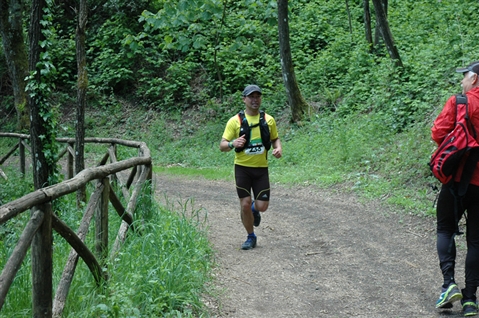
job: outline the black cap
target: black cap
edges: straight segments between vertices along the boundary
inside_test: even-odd
[[[475,61],[468,65],[467,67],[461,68],[456,69],[456,72],[463,73],[469,72],[470,71],[474,73],[479,74],[479,61]]]
[[[247,85],[243,91],[242,95],[245,96],[249,96],[251,93],[256,92],[262,93],[260,87],[256,85]]]

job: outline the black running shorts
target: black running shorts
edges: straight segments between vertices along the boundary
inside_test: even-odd
[[[238,165],[235,165],[235,178],[237,193],[239,198],[243,198],[251,196],[256,200],[269,201],[270,197],[270,186],[269,179],[268,168],[260,168],[246,167]],[[251,190],[253,190],[254,196],[251,195]]]

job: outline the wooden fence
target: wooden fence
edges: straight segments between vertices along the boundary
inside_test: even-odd
[[[41,291],[33,289],[32,301],[33,316],[50,317],[61,317],[78,260],[80,256],[88,267],[97,283],[107,280],[108,274],[101,268],[109,254],[112,258],[118,251],[125,239],[128,229],[135,230],[133,226],[134,212],[141,190],[151,191],[151,187],[143,187],[144,184],[152,181],[152,162],[150,152],[145,143],[109,138],[85,138],[85,143],[97,143],[110,145],[97,167],[85,169],[73,177],[74,153],[74,139],[58,138],[57,141],[66,145],[59,155],[61,159],[66,153],[66,181],[34,191],[20,198],[0,206],[0,225],[26,211],[31,209],[31,215],[11,255],[7,261],[0,275],[0,312],[3,306],[10,287],[23,261],[35,235],[47,215],[51,215],[51,228],[61,235],[72,247],[53,300],[47,308],[39,308],[43,305],[34,300],[52,298],[52,288]],[[94,182],[94,190],[87,204],[79,227],[76,232],[72,229],[54,213],[45,213],[51,206],[52,201],[86,186],[90,182]],[[10,133],[0,133],[0,137],[18,139],[17,143],[0,160],[1,165],[18,150],[20,170],[25,175],[26,163],[25,151],[30,151],[28,144],[30,135]],[[108,205],[109,201],[122,221],[116,239],[111,251],[108,251]],[[138,157],[117,161],[117,145],[138,148]],[[95,215],[95,244],[93,253],[85,243],[86,234]],[[45,286],[52,286],[52,282],[42,281],[41,273],[32,270],[32,283],[38,282]],[[121,193],[128,204],[125,208],[111,186],[112,181],[121,187]],[[53,237],[50,229],[50,237],[42,238],[47,242],[53,243]],[[32,264],[36,256],[32,246]],[[49,293],[49,295],[34,295],[40,292]],[[129,172],[128,177],[124,178],[122,172]],[[1,175],[7,178],[4,172],[0,169]],[[111,163],[106,164],[109,158]],[[52,259],[46,260],[51,263]]]

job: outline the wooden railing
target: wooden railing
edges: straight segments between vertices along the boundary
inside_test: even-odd
[[[24,259],[33,239],[43,220],[44,214],[37,206],[44,205],[51,206],[50,202],[62,196],[72,193],[85,186],[90,182],[95,181],[94,190],[87,204],[79,227],[76,233],[63,221],[52,212],[52,228],[58,233],[70,244],[72,248],[56,291],[51,312],[53,317],[61,317],[79,256],[83,259],[98,284],[107,279],[108,274],[102,270],[102,265],[108,256],[113,257],[118,251],[125,239],[128,229],[135,230],[133,226],[134,213],[140,192],[151,187],[144,187],[144,183],[151,183],[152,177],[152,162],[150,152],[145,143],[109,138],[85,138],[85,143],[101,143],[110,145],[107,151],[96,167],[86,169],[73,176],[74,151],[73,147],[76,140],[67,138],[58,138],[57,141],[66,145],[59,155],[60,159],[67,153],[66,168],[66,181],[47,187],[39,189],[20,198],[0,206],[0,225],[26,211],[32,209],[31,216],[22,233],[11,255],[7,261],[0,275],[0,312],[3,306],[9,289]],[[0,160],[0,166],[19,149],[19,155],[20,171],[25,175],[26,163],[25,151],[29,151],[28,141],[29,135],[10,133],[0,133],[0,137],[15,138],[19,141]],[[111,251],[108,251],[108,205],[109,201],[122,221],[116,239]],[[117,160],[116,151],[118,145],[137,148],[139,156],[120,161]],[[85,245],[85,237],[95,214],[95,254]],[[111,187],[110,182],[119,183],[123,197],[127,203],[126,209]],[[129,172],[128,178],[123,178],[122,171]],[[109,158],[111,163],[106,164]],[[36,275],[34,270],[31,275]],[[48,285],[52,286],[50,281]]]

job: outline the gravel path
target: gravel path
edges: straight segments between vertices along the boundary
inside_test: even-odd
[[[239,217],[239,205],[233,182],[215,181],[161,175],[157,175],[157,196],[162,201],[179,206],[188,201],[197,209],[202,208],[208,215],[209,237],[216,251],[218,267],[214,271],[218,297],[205,299],[213,317],[263,318],[292,317],[463,317],[460,306],[457,302],[452,310],[435,310],[434,305],[442,282],[435,247],[435,226],[433,218],[424,218],[390,210],[378,202],[362,203],[352,195],[334,190],[324,190],[313,186],[291,187],[272,185],[272,199],[268,211],[262,214],[262,223],[255,231],[258,237],[258,246],[249,252],[239,249],[246,236]],[[460,245],[456,277],[459,282],[463,282],[464,242],[462,236],[458,241]]]

